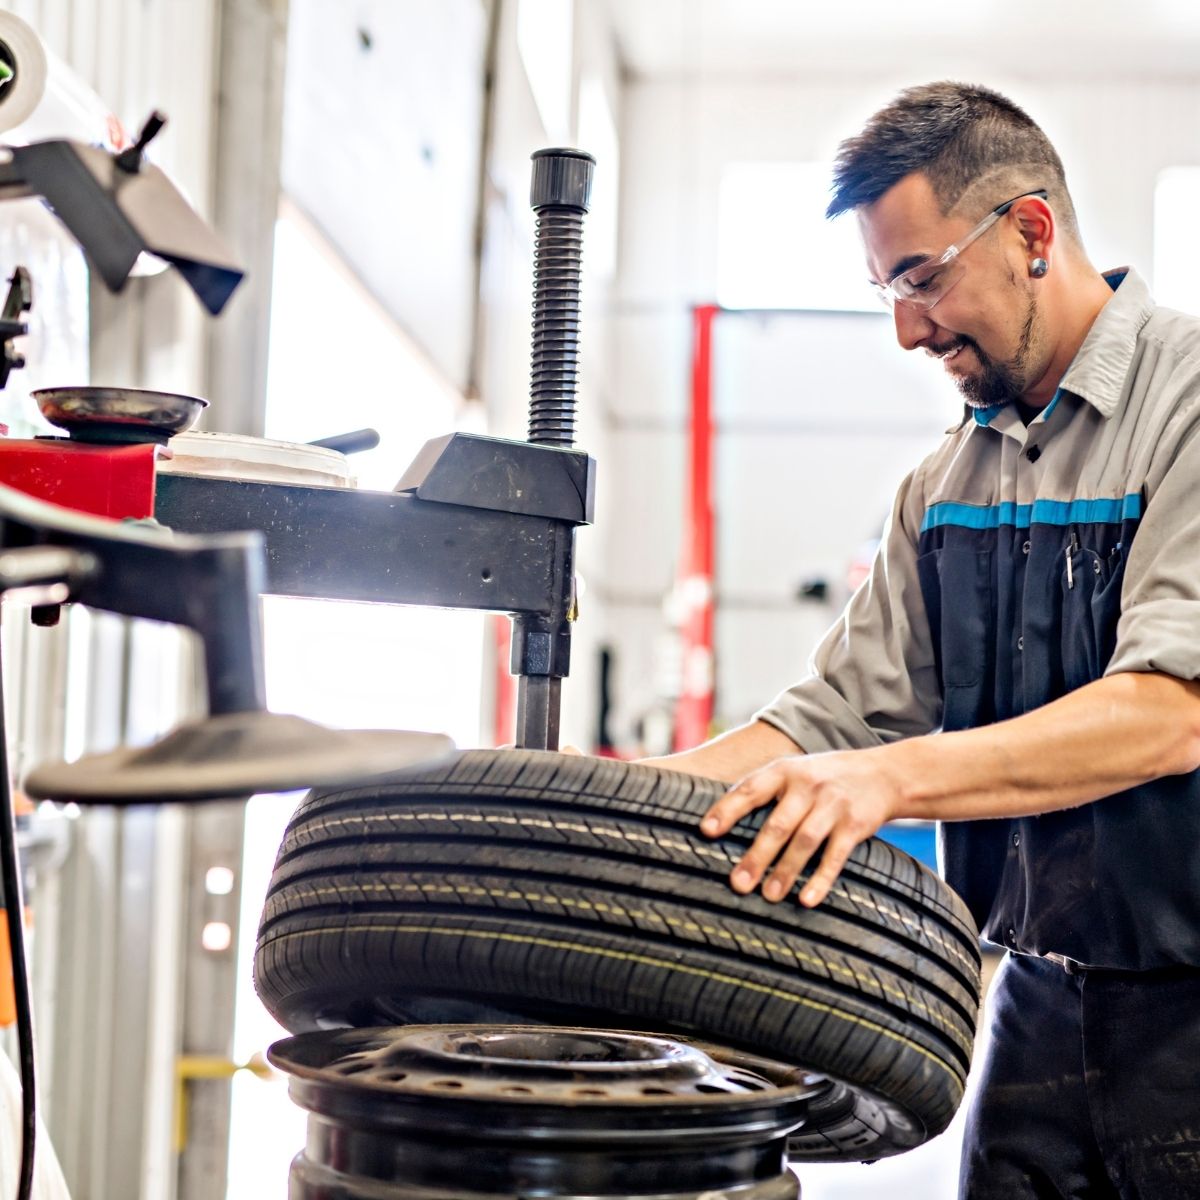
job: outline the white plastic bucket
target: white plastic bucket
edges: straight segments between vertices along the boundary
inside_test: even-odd
[[[174,436],[167,445],[172,457],[163,456],[157,465],[160,472],[300,485],[355,488],[357,481],[346,454],[323,447],[224,433],[191,432]]]

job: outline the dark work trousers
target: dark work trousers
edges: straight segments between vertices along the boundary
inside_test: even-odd
[[[1200,1197],[1200,970],[1185,968],[1145,972],[1066,970],[1054,962],[1012,954],[1000,967],[990,995],[990,1037],[967,1122],[960,1179],[960,1200],[1180,1200]]]

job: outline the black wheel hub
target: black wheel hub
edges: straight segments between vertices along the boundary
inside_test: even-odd
[[[825,1082],[763,1059],[713,1046],[634,1033],[508,1025],[445,1025],[309,1033],[278,1042],[268,1054],[272,1063],[290,1076],[290,1096],[310,1114],[307,1147],[292,1165],[290,1200],[493,1200],[533,1196],[562,1198],[603,1197],[646,1200],[795,1200],[799,1186],[786,1168],[788,1134],[804,1125],[809,1100],[821,1094]]]

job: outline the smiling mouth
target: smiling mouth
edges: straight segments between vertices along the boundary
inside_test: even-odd
[[[932,356],[938,359],[945,365],[955,360],[968,345],[965,343],[961,343],[947,350],[939,351],[932,348],[929,352]]]

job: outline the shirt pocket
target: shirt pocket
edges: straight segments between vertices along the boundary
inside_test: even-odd
[[[944,690],[955,688],[976,688],[990,672],[994,642],[994,610],[993,551],[969,548],[942,547],[919,556],[917,563],[918,575],[929,618],[938,675]]]
[[[1123,545],[1118,542],[1107,554],[1083,547],[1067,552],[1061,575],[1062,610],[1061,631],[1061,651],[1064,682],[1068,690],[1074,690],[1102,677],[1115,649],[1126,558]]]

